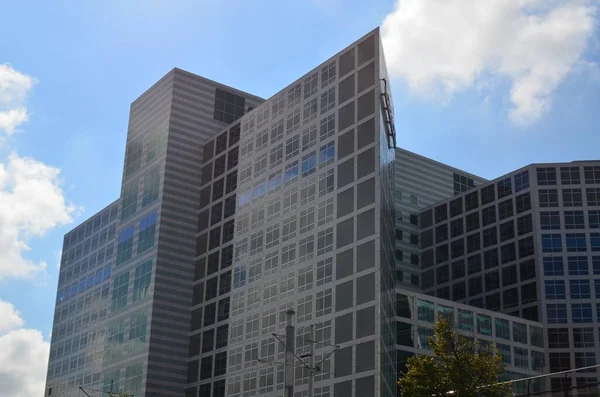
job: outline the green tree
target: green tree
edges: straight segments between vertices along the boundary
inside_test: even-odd
[[[503,397],[511,395],[510,385],[497,383],[504,370],[501,356],[491,344],[482,350],[478,343],[456,333],[449,322],[441,318],[434,326],[434,336],[429,339],[429,344],[433,351],[434,356],[421,355],[407,359],[407,372],[398,381],[400,397]]]

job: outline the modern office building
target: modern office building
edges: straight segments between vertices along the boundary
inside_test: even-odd
[[[485,179],[398,147],[395,156],[395,199],[396,221],[396,279],[399,287],[406,288],[412,287],[420,291],[420,278],[421,268],[419,264],[420,256],[419,237],[420,233],[418,215],[422,209],[488,181]]]
[[[595,365],[600,354],[597,324],[600,319],[600,279],[596,279],[600,271],[600,161],[553,164],[534,164],[517,170],[455,197],[448,198],[425,209],[420,213],[422,285],[424,292],[443,298],[540,322],[544,325],[548,348],[544,372],[555,372]],[[598,382],[597,368],[551,378],[551,388],[560,388],[565,382],[569,385],[594,384]]]

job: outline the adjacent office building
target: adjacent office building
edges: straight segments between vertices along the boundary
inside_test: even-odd
[[[544,325],[548,349],[544,367],[546,372],[555,372],[595,365],[600,354],[597,323],[600,319],[600,281],[597,277],[600,272],[600,160],[554,164],[533,164],[481,185],[458,196],[446,199],[420,211],[420,240],[422,277],[421,286],[424,292],[443,298],[540,322]],[[598,380],[597,368],[551,378],[551,386],[596,384]]]

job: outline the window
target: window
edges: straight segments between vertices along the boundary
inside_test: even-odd
[[[297,187],[294,186],[289,189],[285,191],[284,195],[283,206],[283,213],[285,214],[295,209],[296,209],[298,202],[298,198]]]
[[[556,189],[550,189],[546,190],[544,189],[540,189],[539,192],[539,197],[540,207],[558,207],[558,193]]]
[[[513,347],[514,351],[514,363],[515,367],[527,369],[529,369],[528,349],[522,349],[524,348]]]
[[[529,188],[529,174],[528,170],[526,170],[520,173],[516,174],[515,173],[514,179],[515,177],[515,192],[518,192],[525,189]]]
[[[336,94],[335,89],[335,87],[333,87],[321,93],[321,114],[325,114],[326,113],[330,110],[334,109],[336,104],[335,99]]]
[[[333,113],[323,118],[320,122],[320,140],[323,141],[332,136],[335,135],[335,114]]]
[[[140,229],[138,239],[138,244],[137,253],[139,254],[145,251],[154,246],[155,240],[155,234],[156,228],[157,216],[156,212],[154,212],[147,216],[140,221]]]
[[[314,207],[310,207],[312,208],[305,209],[300,212],[300,219],[299,221],[300,225],[300,234],[306,233],[314,228],[315,220],[315,212]]]
[[[527,211],[531,209],[531,200],[530,193],[525,193],[521,195],[515,197],[516,205],[516,210],[517,214]]]
[[[333,248],[333,227],[318,232],[317,245],[317,255],[322,255],[332,250]]]
[[[313,288],[313,273],[312,264],[298,270],[298,292],[301,292],[309,290]]]
[[[270,139],[272,144],[278,141],[283,138],[284,130],[284,124],[283,119],[280,119],[272,124],[271,127]],[[243,151],[242,149],[242,153],[243,155]],[[250,151],[252,150],[251,148]]]
[[[305,262],[313,258],[314,254],[314,236],[311,235],[299,241],[299,248],[298,246],[299,254],[299,263]]]
[[[323,173],[319,174],[319,198],[333,191],[334,189],[335,178],[334,173],[334,169],[332,168]]]
[[[590,233],[590,245],[591,251],[600,251],[600,233]]]
[[[550,372],[557,372],[569,370],[571,368],[570,363],[570,353],[549,353],[550,365]],[[571,381],[569,378],[569,383]]]
[[[600,229],[600,210],[589,210],[588,212],[588,216],[589,228],[592,229]]]
[[[302,151],[306,151],[312,147],[316,144],[317,136],[317,132],[316,125],[313,124],[304,130],[302,136]]]
[[[286,164],[284,175],[284,182],[286,183],[290,183],[294,181],[298,178],[299,170],[298,162],[296,161],[295,161],[291,163],[287,165]]]
[[[142,203],[142,207],[146,206],[158,199],[159,193],[160,176],[158,167],[150,171],[144,177],[144,187]]]
[[[502,224],[501,223],[499,227],[500,237],[500,242],[504,242],[511,239],[515,237],[514,228],[514,221],[511,220]]]
[[[508,199],[498,204],[498,208],[499,220],[502,220],[507,218],[513,216],[513,206],[512,199]]]
[[[596,365],[595,354],[594,352],[575,352],[575,368],[581,368],[588,367]],[[581,370],[577,373],[587,372],[591,372],[595,373],[597,368],[589,368],[591,369]]]
[[[548,328],[548,347],[553,348],[569,348],[570,346],[569,339],[569,335],[568,328]]]
[[[534,254],[534,246],[533,237],[528,237],[518,241],[519,254],[519,258],[521,259]],[[520,265],[523,266],[523,263]]]
[[[466,216],[466,231],[469,232],[477,229],[480,227],[479,220],[479,215],[478,211],[473,213]]]
[[[507,320],[499,318],[495,318],[494,320],[496,337],[508,340],[510,340],[510,333],[509,320]]]
[[[531,232],[533,228],[532,223],[532,217],[530,213],[526,215],[518,218],[517,221],[517,232],[519,236],[521,236]]]
[[[548,212],[540,212],[540,217],[541,229],[546,230],[559,230],[561,227],[560,219],[560,215],[558,211],[552,211]]]
[[[566,207],[583,206],[582,198],[582,194],[581,189],[562,189],[563,201],[563,206]]]
[[[542,248],[543,252],[562,252],[562,239],[560,234],[542,234]]]
[[[300,144],[299,135],[295,135],[287,140],[286,143],[286,150],[285,148],[286,155],[286,159],[289,159],[299,154]]]
[[[574,184],[576,185],[581,183],[579,167],[560,167],[561,180],[561,184],[566,185]]]
[[[590,206],[600,206],[600,188],[587,188],[586,191],[587,205]]]
[[[434,309],[434,303],[429,301],[418,299],[417,302],[418,320],[433,323],[435,314]]]
[[[113,290],[112,297],[111,310],[114,311],[119,310],[127,306],[127,297],[129,281],[129,272],[124,273],[115,277],[113,284]]]
[[[557,176],[555,168],[537,168],[537,175],[538,185],[542,186],[547,185],[557,185]]]
[[[495,206],[492,206],[482,209],[482,225],[485,226],[489,225],[496,222],[496,208]]]
[[[246,265],[242,265],[237,267],[234,270],[234,288],[239,288],[243,287],[246,283]]]
[[[318,88],[318,82],[319,76],[318,72],[316,72],[304,79],[304,99],[308,98],[317,92]]]
[[[314,98],[310,100],[306,102],[305,102],[303,110],[303,123],[307,123],[315,119],[316,119],[317,115],[318,107],[318,98]]]
[[[464,232],[463,218],[460,218],[450,222],[451,233],[451,237],[453,238],[462,235]]]
[[[600,166],[586,166],[585,168],[584,166],[585,183],[588,184],[596,184],[600,183]]]
[[[564,275],[563,258],[561,257],[543,257],[544,275],[547,276],[560,276]]]
[[[335,145],[334,141],[320,147],[319,152],[319,167],[323,167],[330,164],[334,161],[335,153]]]
[[[569,280],[570,288],[570,295],[571,299],[587,299],[591,297],[591,292],[589,280]]]
[[[545,295],[546,299],[566,299],[566,293],[565,284],[564,280],[545,280]]]
[[[288,105],[290,108],[294,106],[300,102],[302,98],[301,93],[301,83],[298,83],[292,87],[291,86],[288,90]]]
[[[497,182],[498,199],[508,196],[512,194],[512,185],[511,178],[509,177]]]
[[[314,201],[315,197],[316,187],[315,177],[303,181],[300,193],[301,205],[303,206]]]
[[[254,177],[258,177],[265,173],[267,169],[267,153],[264,153],[257,158],[254,164]]]
[[[118,239],[117,251],[116,260],[116,265],[119,265],[132,258],[133,237],[134,233],[134,227],[130,226],[120,232]]]
[[[492,327],[491,318],[490,316],[478,313],[476,317],[477,321],[477,330],[478,334],[486,335],[491,336],[492,334]]]
[[[146,340],[147,315],[145,311],[143,312],[139,312],[132,315],[130,319],[130,325],[129,340],[130,342],[137,339],[141,342],[145,342]]]
[[[326,284],[332,281],[332,258],[327,258],[317,262],[317,270],[316,285],[319,286]]]
[[[323,291],[317,292],[316,297],[316,310],[315,314],[317,318],[318,317],[331,313],[332,307],[332,289],[327,289]]]
[[[547,316],[547,320],[549,324],[567,323],[567,315],[566,304],[546,304]]]
[[[133,181],[127,185],[123,189],[122,197],[121,214],[121,219],[122,221],[126,219],[135,214],[137,208],[138,186],[137,181]]]
[[[514,243],[510,243],[505,245],[500,248],[501,259],[501,263],[504,264],[516,260],[516,252],[515,245]]]
[[[567,252],[586,252],[586,237],[584,233],[567,233],[566,236],[566,242]]]
[[[592,316],[592,307],[590,303],[571,303],[572,321],[574,323],[590,323],[593,321]]]
[[[321,87],[324,87],[331,83],[335,81],[336,77],[336,62],[335,60],[321,68]]]
[[[148,297],[148,294],[151,281],[152,273],[152,261],[150,260],[140,265],[135,268],[134,279],[133,303],[143,300]]]
[[[453,217],[460,215],[463,211],[462,204],[462,197],[458,197],[460,198],[455,199],[450,202],[450,216]]]
[[[575,256],[573,257],[568,257],[568,263],[569,275],[589,275],[587,256]],[[562,262],[561,265],[562,268]]]
[[[318,226],[321,226],[333,220],[333,198],[329,198],[319,203],[318,208]]]
[[[573,328],[574,346],[576,348],[590,348],[595,346],[594,339],[594,328]],[[565,346],[568,347],[570,346]]]

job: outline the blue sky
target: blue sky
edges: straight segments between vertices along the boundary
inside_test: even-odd
[[[41,331],[46,340],[51,329],[60,250],[64,233],[118,197],[130,102],[175,66],[266,98],[386,20],[384,31],[394,101],[399,146],[490,179],[530,163],[600,158],[600,71],[600,37],[595,14],[598,2],[574,1],[531,2],[532,6],[523,10],[515,1],[480,2],[473,0],[417,0],[364,2],[352,0],[307,0],[303,2],[260,1],[250,2],[140,0],[81,2],[72,0],[40,1],[26,0],[2,4],[3,22],[0,27],[0,63],[36,80],[20,104],[28,111],[28,121],[20,124],[12,134],[0,132],[0,163],[8,164],[12,152],[60,170],[59,185],[64,204],[57,204],[62,214],[44,226],[44,237],[34,236],[23,227],[18,237],[32,248],[21,255],[34,262],[47,261],[47,268],[31,277],[0,277],[0,301],[10,302],[22,320],[20,326]],[[471,11],[489,11],[495,26],[480,24],[480,14]],[[539,24],[531,26],[530,15],[541,15]],[[14,266],[1,255],[2,266]]]

